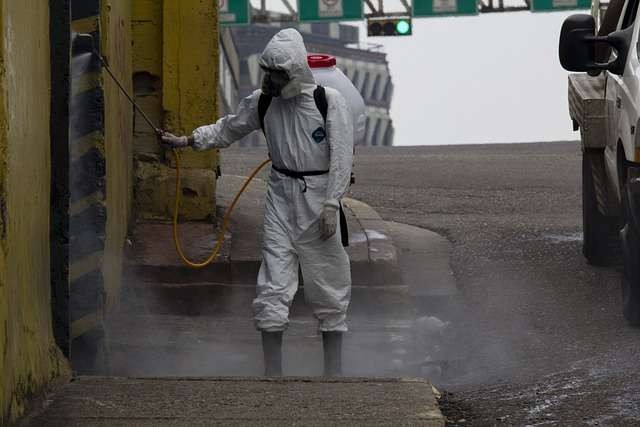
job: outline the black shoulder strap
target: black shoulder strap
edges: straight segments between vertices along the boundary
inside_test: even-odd
[[[260,94],[258,105],[258,110],[261,128],[264,132],[265,127],[264,126],[264,120],[268,109],[272,101],[272,96],[264,94]]]
[[[328,112],[328,104],[326,96],[326,89],[322,86],[318,85],[314,92],[314,98],[316,105],[322,116],[326,125],[327,116]]]
[[[314,92],[314,99],[316,106],[320,112],[322,116],[325,123],[326,123],[328,111],[328,103],[326,97],[326,91],[324,87],[318,85]],[[272,101],[272,97],[268,95],[261,94],[259,99],[258,106],[258,110],[260,121],[260,125],[264,133],[264,120],[268,109]]]

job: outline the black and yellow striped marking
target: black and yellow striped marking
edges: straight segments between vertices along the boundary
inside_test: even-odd
[[[100,61],[89,52],[78,52],[71,60],[71,85],[69,145],[70,172],[69,177],[70,195],[69,218],[69,266],[70,296],[69,311],[71,323],[71,338],[73,339],[102,326],[106,297],[102,270],[106,235],[107,212],[105,207],[106,199],[106,161],[104,151],[104,114],[105,106],[101,75],[102,71]],[[100,33],[100,0],[71,0],[72,33],[90,33],[96,42],[96,49],[99,49]]]

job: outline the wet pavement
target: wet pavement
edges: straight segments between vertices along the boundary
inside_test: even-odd
[[[413,320],[446,325],[438,339],[430,337],[414,343],[423,357],[414,372],[432,379],[445,392],[442,406],[452,425],[640,425],[640,361],[640,331],[628,326],[621,315],[620,267],[598,268],[587,265],[581,253],[580,151],[578,143],[531,144],[398,148],[360,148],[356,155],[356,184],[352,189],[352,196],[371,205],[386,220],[418,226],[444,235],[452,244],[451,267],[455,275],[456,293],[449,295],[427,295],[413,297]],[[265,155],[263,150],[231,150],[223,153],[223,172],[244,174]]]

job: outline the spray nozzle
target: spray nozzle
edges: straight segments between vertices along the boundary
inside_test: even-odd
[[[91,34],[83,33],[77,33],[74,37],[72,45],[72,51],[73,55],[77,55],[85,53],[93,53],[96,51],[94,42],[94,38]]]
[[[107,72],[127,99],[140,114],[158,137],[162,136],[162,132],[159,127],[154,125],[150,119],[135,101],[112,71],[106,59],[101,55],[97,49],[93,35],[86,33],[76,33],[73,38],[72,45],[72,53],[74,56],[86,53],[90,53],[96,56],[103,67]]]

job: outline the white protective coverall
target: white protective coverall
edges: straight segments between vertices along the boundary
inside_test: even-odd
[[[353,152],[353,128],[351,116],[345,99],[335,89],[325,88],[328,107],[326,126],[327,137],[317,143],[311,134],[324,125],[323,118],[314,101],[315,80],[307,63],[307,53],[301,36],[295,29],[285,29],[276,34],[266,47],[259,61],[262,67],[287,71],[291,80],[282,90],[281,96],[273,98],[264,120],[265,135],[270,155],[275,167],[297,172],[329,170],[328,174],[305,177],[307,190],[302,180],[285,176],[272,168],[267,192],[264,221],[263,260],[257,281],[257,296],[253,302],[256,328],[268,332],[284,331],[288,326],[289,308],[298,287],[298,266],[302,267],[306,298],[319,322],[319,331],[347,331],[346,313],[351,293],[351,279],[349,258],[341,243],[339,221],[337,232],[327,240],[320,239],[320,217],[326,205],[337,207],[349,187]],[[194,131],[194,150],[202,150],[226,147],[261,127],[257,105],[262,91],[258,90],[240,102],[236,115],[226,116],[212,125],[200,127]]]

